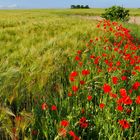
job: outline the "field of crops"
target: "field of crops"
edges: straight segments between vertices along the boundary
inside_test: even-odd
[[[0,55],[0,140],[89,140],[139,140],[140,138],[140,75],[140,25],[118,23],[107,21],[98,22],[93,20],[65,15],[73,15],[70,11],[83,15],[87,13],[92,13],[90,8],[89,10],[33,10],[4,10],[0,11],[0,45],[1,43]],[[139,9],[133,9],[133,14],[137,15]],[[99,14],[102,11],[100,9],[95,11]]]
[[[24,9],[26,10],[12,10],[12,13],[15,13],[13,12],[18,13],[20,11],[21,14],[21,12],[22,11],[22,13],[27,13],[29,12],[30,14],[35,13],[41,13],[41,15],[44,13],[46,13],[60,15],[75,15],[90,16],[99,16],[106,11],[105,10],[104,8],[93,8],[89,9],[36,9],[28,10]],[[140,16],[140,8],[126,8],[130,11],[130,15],[133,16]],[[0,10],[0,13],[9,13],[9,10]]]
[[[55,9],[51,10],[53,9],[47,10],[49,9],[45,10],[47,9],[43,10],[46,11],[46,12],[55,14],[60,15],[75,15],[90,16],[96,16],[100,15],[105,12],[105,9],[103,8],[92,8],[94,9],[90,8],[92,9],[83,9],[85,10],[81,9]],[[130,11],[130,15],[133,16],[140,16],[140,8],[129,8],[128,10]],[[40,11],[39,9],[38,11]]]

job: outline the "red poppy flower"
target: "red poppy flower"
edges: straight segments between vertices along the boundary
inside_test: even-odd
[[[129,96],[125,96],[117,100],[117,102],[118,104],[131,105],[133,102]]]
[[[109,67],[111,67],[113,66],[113,62],[109,62],[108,66],[109,64]]]
[[[86,118],[84,117],[80,118],[80,119],[79,123],[83,123],[86,122]]]
[[[60,122],[61,126],[67,127],[69,124],[69,122],[67,120],[63,120]]]
[[[123,129],[127,129],[130,128],[130,124],[124,119],[125,120],[120,120],[118,121],[120,125],[121,125]]]
[[[92,41],[94,40],[90,39],[90,43],[94,42]]]
[[[132,86],[133,90],[137,90],[140,86],[140,82],[136,81]]]
[[[132,111],[131,109],[130,109],[126,109],[126,112],[129,116]]]
[[[80,126],[82,128],[87,128],[88,127],[88,123],[81,123]]]
[[[120,66],[121,64],[121,62],[119,60],[116,64],[116,66]]]
[[[135,59],[130,59],[130,65],[134,65],[136,63]]]
[[[123,107],[120,105],[118,105],[116,109],[121,112],[123,111]]]
[[[121,78],[123,81],[127,80],[127,76],[122,76]]]
[[[129,91],[129,94],[132,94],[133,90],[131,88]]]
[[[133,74],[131,75],[135,75],[138,74],[134,71],[130,72]]]
[[[87,47],[90,45],[87,43],[86,46]]]
[[[102,109],[106,106],[104,105],[106,104],[100,103],[99,107]]]
[[[82,75],[84,75],[85,76],[90,74],[90,71],[88,70],[82,70]]]
[[[99,67],[97,71],[98,73],[102,72],[102,69],[99,69]]]
[[[76,135],[72,130],[70,132],[69,130],[69,135],[73,137],[73,139],[71,140],[79,140],[81,139],[77,136]]]
[[[85,109],[83,108],[82,107],[81,113],[84,114],[85,113]]]
[[[113,68],[110,67],[107,69],[109,73],[113,71]]]
[[[51,109],[52,111],[56,111],[57,109],[58,108],[54,105],[52,105]]]
[[[15,127],[12,128],[12,132],[15,136],[15,134],[17,130],[17,128]]]
[[[91,101],[92,100],[92,96],[90,94],[87,98],[88,101]]]
[[[129,44],[126,44],[124,47],[125,51],[126,50],[129,48]]]
[[[78,76],[78,72],[77,71],[73,71],[72,73],[71,71],[70,77],[74,77]]]
[[[80,57],[79,56],[75,56],[75,60],[78,61],[80,60]]]
[[[115,49],[114,47],[114,51],[116,51],[116,52],[120,49],[116,47]]]
[[[63,137],[66,137],[67,130],[64,128],[60,128],[58,131],[59,135]]]
[[[110,26],[109,30],[112,32],[113,30]]]
[[[110,85],[106,84],[105,83],[103,87],[104,93],[107,93],[111,91],[112,89]]]
[[[72,95],[72,93],[68,93],[68,96],[71,97]]]
[[[94,55],[90,55],[90,58],[93,59],[96,57]]]
[[[114,76],[113,78],[112,76],[112,80],[113,84],[117,84],[118,82],[118,78]]]
[[[120,95],[123,97],[127,96],[127,94],[126,89],[122,88],[121,90],[120,88]]]
[[[117,98],[118,95],[113,93],[108,94],[111,96],[109,97],[116,98]]]
[[[137,96],[135,103],[136,101],[136,104],[140,104],[140,96]]]
[[[16,116],[15,119],[16,121],[20,121],[24,118],[21,116]]]
[[[79,91],[78,90],[78,87],[76,86],[72,86],[72,90],[75,92]]]
[[[140,66],[135,66],[134,69],[139,71],[140,73]]]
[[[77,53],[78,54],[80,55],[82,52],[81,50],[78,50]]]
[[[48,107],[46,103],[43,103],[41,106],[42,110],[46,110]]]
[[[95,65],[99,64],[99,59],[101,59],[97,57],[97,58],[94,59],[94,64],[97,64]]]
[[[87,128],[88,126],[88,124],[85,117],[82,117],[79,121],[80,127],[83,128]]]
[[[100,26],[100,24],[99,24],[95,27],[99,28]]]
[[[108,55],[105,53],[103,53],[102,56],[105,57]]]
[[[74,131],[70,130],[72,131],[69,131],[69,135],[73,137],[75,137],[75,135]]]
[[[116,104],[120,104],[118,105],[123,104],[123,100],[124,99],[120,98],[116,101],[118,103]]]
[[[80,82],[81,85],[84,85],[85,83],[84,79],[83,81],[82,79]]]
[[[82,66],[83,64],[84,63],[80,61],[79,63],[78,61],[79,66]]]
[[[95,40],[98,41],[98,37],[96,37]]]
[[[132,103],[132,101],[130,97],[128,96],[126,96],[122,98],[123,102],[123,104],[127,105],[131,105]]]
[[[109,60],[105,59],[104,62],[107,66],[109,64]]]
[[[74,77],[71,77],[68,79],[72,82],[74,82],[75,81]]]

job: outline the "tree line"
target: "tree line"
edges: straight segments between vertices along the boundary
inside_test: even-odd
[[[91,8],[87,5],[83,6],[85,5],[71,5],[71,9],[88,9]]]

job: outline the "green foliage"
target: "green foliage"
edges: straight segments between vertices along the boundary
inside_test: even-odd
[[[118,21],[128,21],[129,19],[129,10],[126,9],[122,7],[118,6],[112,6],[112,7],[105,9],[105,13],[102,14],[102,17],[108,20],[115,21],[113,20]]]

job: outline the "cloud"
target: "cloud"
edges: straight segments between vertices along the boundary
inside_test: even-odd
[[[17,4],[12,4],[8,5],[7,6],[5,5],[0,5],[0,9],[13,9],[18,7]]]

